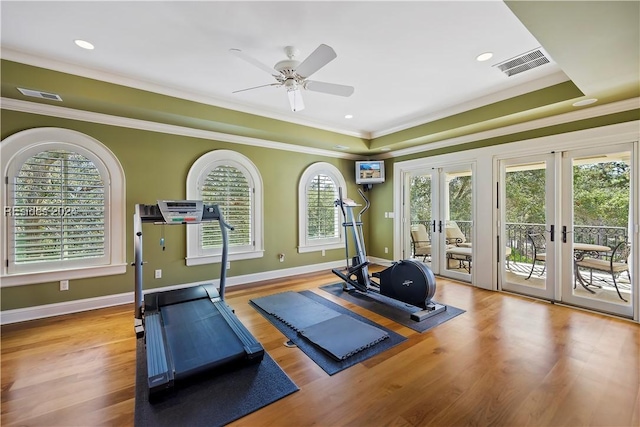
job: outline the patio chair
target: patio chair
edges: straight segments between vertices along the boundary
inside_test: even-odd
[[[466,241],[466,236],[462,232],[456,222],[451,220],[446,220],[445,225],[445,237],[447,244],[452,245],[460,247],[471,247],[472,243]]]
[[[430,237],[426,229],[425,225],[421,224],[411,225],[411,236],[413,252],[414,257],[423,256],[423,262],[425,262],[427,257],[431,257],[431,244]]]
[[[533,258],[532,266],[528,277],[524,280],[528,280],[531,276],[535,268],[536,262],[540,262],[544,263],[542,272],[538,275],[541,276],[545,273],[546,267],[546,239],[544,235],[539,233],[528,233],[527,236],[528,241],[530,242],[533,249]]]
[[[602,259],[589,257],[585,257],[581,260],[577,262],[578,267],[585,268],[590,270],[590,284],[593,280],[593,270],[595,270],[611,274],[614,286],[619,296],[623,301],[628,302],[621,294],[616,281],[616,278],[626,271],[630,281],[629,261],[631,248],[630,242],[622,241],[613,250],[609,259]],[[599,279],[604,281],[606,279]]]

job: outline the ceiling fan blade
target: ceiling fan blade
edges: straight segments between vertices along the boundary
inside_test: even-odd
[[[287,92],[292,112],[300,111],[304,109],[304,105],[301,92],[299,88],[293,90],[288,90]]]
[[[279,76],[282,74],[273,68],[266,65],[254,58],[246,54],[239,49],[231,48],[229,52],[251,64],[260,69],[274,76]]]
[[[337,55],[333,49],[325,44],[322,44],[314,51],[297,67],[296,72],[300,77],[307,78],[324,66],[337,57]]]
[[[354,92],[354,87],[350,86],[336,84],[317,81],[306,81],[304,84],[305,89],[312,91],[347,97],[351,96]]]
[[[269,86],[281,86],[281,84],[279,83],[270,83],[272,84],[268,84],[252,87],[234,91],[231,93],[237,93],[251,90]]]

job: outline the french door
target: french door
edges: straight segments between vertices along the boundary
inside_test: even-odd
[[[502,254],[508,262],[501,263],[500,280],[502,289],[536,297],[629,317],[633,317],[633,303],[639,282],[630,280],[633,270],[631,248],[633,195],[631,191],[633,179],[632,144],[615,145],[500,160],[499,230]],[[616,254],[627,251],[620,259]]]
[[[507,261],[502,264],[502,289],[549,300],[556,299],[554,274],[556,246],[555,229],[556,219],[556,193],[555,188],[556,178],[555,157],[552,153],[543,155],[524,157],[505,160],[500,163],[501,199],[498,206],[502,206],[502,217],[500,221],[500,229],[501,243],[499,248],[502,258]]]
[[[621,260],[617,255],[627,247],[631,249],[632,223],[632,171],[639,168],[632,164],[632,147],[629,143],[604,148],[600,147],[563,152],[561,164],[564,177],[562,183],[562,214],[558,235],[562,247],[560,256],[565,267],[562,272],[562,301],[590,309],[632,317],[635,294],[638,290],[638,277],[631,281],[631,273],[639,271],[632,266],[633,255],[627,251]],[[615,274],[608,270],[611,256],[617,264]],[[603,269],[592,269],[588,266],[596,266]]]
[[[415,258],[426,263],[436,274],[471,283],[473,268],[473,241],[474,237],[473,218],[473,164],[462,164],[414,171],[406,175],[405,188],[409,190],[404,192],[405,202],[404,222],[405,228],[403,235],[408,237],[404,241],[405,254],[410,254]],[[425,240],[419,237],[423,232],[427,233],[429,243],[420,245]]]

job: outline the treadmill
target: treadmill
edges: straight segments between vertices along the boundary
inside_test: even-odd
[[[144,337],[147,362],[149,394],[150,399],[174,387],[176,383],[196,375],[215,370],[225,371],[250,363],[260,363],[264,354],[264,349],[239,320],[224,300],[228,246],[227,229],[234,229],[225,222],[217,205],[205,205],[201,200],[160,200],[155,205],[136,204],[134,217],[135,313],[134,326],[137,338]],[[145,294],[143,304],[143,292],[142,223],[171,225],[196,224],[209,221],[219,221],[222,238],[222,254],[219,290],[210,283],[205,283],[192,287]]]

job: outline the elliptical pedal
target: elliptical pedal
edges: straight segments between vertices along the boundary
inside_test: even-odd
[[[416,312],[411,314],[410,319],[419,322],[429,318],[446,311],[446,307],[447,306],[432,302],[426,303],[426,309]]]

